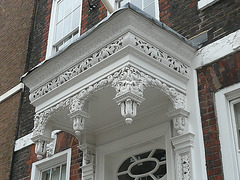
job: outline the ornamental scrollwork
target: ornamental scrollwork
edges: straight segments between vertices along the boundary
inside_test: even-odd
[[[161,63],[171,69],[172,69],[177,72],[185,76],[188,76],[189,74],[189,67],[185,64],[172,57],[166,53],[155,47],[142,40],[141,40],[136,37],[135,38],[135,47],[139,48],[140,50],[157,61]]]
[[[131,99],[135,102],[142,101],[144,89],[148,87],[154,87],[159,89],[167,95],[172,102],[175,109],[185,109],[186,103],[185,95],[178,91],[174,88],[156,78],[153,77],[131,66],[126,66],[121,69],[113,73],[93,84],[88,86],[88,87],[83,89],[76,94],[62,101],[48,109],[42,112],[35,115],[33,132],[36,135],[40,134],[43,135],[46,124],[51,114],[57,111],[62,107],[69,107],[70,113],[78,110],[82,110],[85,100],[92,94],[97,91],[110,86],[114,87],[116,90],[116,98],[122,96],[126,92],[131,92]]]
[[[29,97],[30,101],[33,101],[37,99],[51,91],[59,86],[64,83],[75,77],[83,72],[87,70],[97,63],[101,62],[102,61],[119,50],[122,46],[123,45],[122,40],[123,42],[123,36],[112,43],[103,48],[99,51],[90,56],[82,61],[78,64],[71,68],[66,71],[50,81],[45,85],[31,93]]]

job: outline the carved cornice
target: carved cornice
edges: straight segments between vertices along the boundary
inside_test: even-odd
[[[33,136],[40,135],[44,134],[45,127],[50,116],[54,112],[58,111],[62,108],[69,107],[70,111],[74,111],[82,108],[86,99],[95,92],[101,89],[111,86],[116,89],[116,97],[123,95],[126,89],[131,90],[131,92],[142,97],[143,90],[148,87],[154,87],[159,89],[167,95],[172,102],[175,109],[185,109],[186,103],[185,95],[180,92],[174,88],[158,79],[146,74],[143,72],[131,66],[126,66],[119,70],[106,77],[91,85],[90,85],[73,96],[66,99],[53,106],[46,110],[35,115],[33,132]],[[122,83],[127,80],[129,83]]]

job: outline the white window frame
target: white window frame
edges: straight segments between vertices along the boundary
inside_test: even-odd
[[[31,179],[32,180],[39,180],[42,171],[49,169],[56,166],[56,165],[60,165],[64,163],[66,163],[66,180],[69,180],[70,178],[70,174],[71,156],[71,148],[70,148],[66,150],[56,154],[50,157],[43,159],[32,164]]]
[[[154,0],[155,2],[154,1],[155,5],[155,17],[153,18],[157,18],[155,19],[159,20],[159,4],[158,0]],[[115,9],[121,8],[119,6],[119,2],[123,0],[115,0],[115,5],[113,7],[117,8]]]
[[[56,23],[57,15],[57,5],[60,0],[53,0],[52,5],[51,15],[49,29],[48,38],[46,54],[46,59],[47,59],[53,55],[56,51],[54,45],[55,47],[56,43],[59,43],[60,39],[58,42],[55,42]],[[78,34],[78,38],[80,35],[81,27],[82,11],[82,0],[81,0],[80,11],[80,17],[79,15],[80,20]],[[62,38],[63,39],[67,37],[73,32],[71,31],[72,32]]]
[[[199,10],[203,10],[210,6],[211,6],[215,3],[221,0],[200,0],[198,3],[198,8]]]
[[[225,179],[239,179],[240,175],[240,153],[238,145],[238,139],[236,129],[236,125],[234,113],[233,109],[233,105],[237,102],[240,102],[240,83],[236,84],[228,87],[221,90],[215,94],[216,104],[217,115],[219,128],[219,133],[220,143],[222,155],[222,159],[224,175]]]

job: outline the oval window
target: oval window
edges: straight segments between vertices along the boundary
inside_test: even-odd
[[[155,169],[157,164],[157,162],[152,160],[147,160],[139,163],[138,162],[133,164],[135,165],[133,166],[132,166],[130,170],[131,174],[135,176],[139,176],[143,174],[149,173]]]
[[[140,154],[134,155],[131,156],[122,163],[119,168],[117,174],[118,180],[138,180],[143,178],[145,180],[152,180],[156,178],[156,179],[160,180],[164,177],[166,177],[167,170],[166,167],[166,151],[162,149],[153,149],[153,150],[145,152]]]

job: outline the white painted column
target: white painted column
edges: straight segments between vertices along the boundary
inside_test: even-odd
[[[190,132],[189,133],[188,120],[189,112],[183,109],[177,109],[167,113],[167,116],[172,118],[173,124],[174,137],[170,139],[174,148],[174,155],[175,165],[176,171],[175,169],[176,179],[179,180],[192,180],[193,178],[192,168],[193,150],[193,146],[194,134]]]
[[[96,153],[95,146],[90,144],[85,143],[85,144],[80,145],[79,148],[83,153],[83,159],[82,166],[80,167],[82,170],[82,180],[95,180],[95,165],[96,167],[95,161],[95,157]]]

